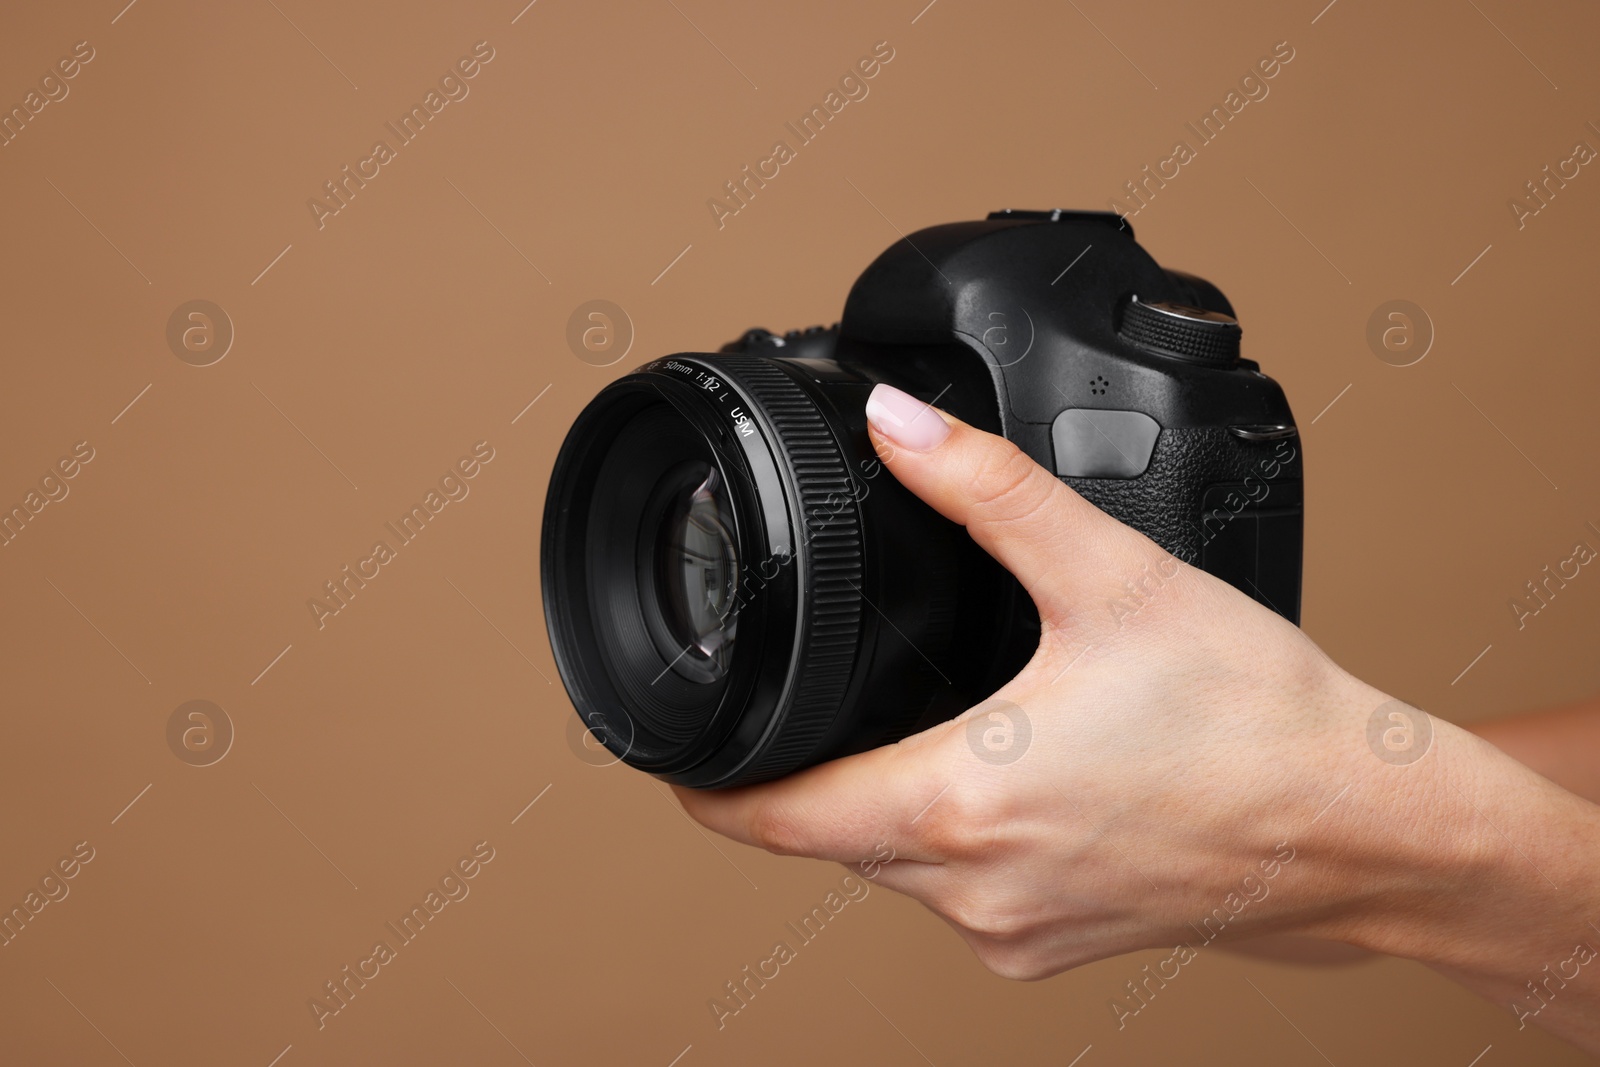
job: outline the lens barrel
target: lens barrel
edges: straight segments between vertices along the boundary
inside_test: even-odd
[[[545,613],[558,670],[589,732],[622,761],[678,784],[715,789],[775,778],[818,762],[888,743],[963,711],[1017,671],[1037,642],[1037,616],[1021,586],[964,533],[898,484],[870,445],[863,408],[875,381],[860,368],[831,360],[727,354],[676,355],[647,364],[606,387],[580,414],[556,458],[545,509],[541,563]],[[901,382],[932,400],[944,386]]]
[[[632,765],[689,785],[727,785],[780,776],[804,762],[837,720],[859,651],[864,606],[862,525],[845,453],[823,407],[798,379],[763,358],[678,356],[653,362],[606,388],[580,415],[558,456],[546,505],[542,562],[546,615],[559,669],[582,718],[614,754]]]

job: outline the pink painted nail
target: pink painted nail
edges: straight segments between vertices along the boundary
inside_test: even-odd
[[[951,427],[935,409],[905,392],[885,384],[877,384],[866,402],[865,413],[873,428],[899,446],[914,451],[928,451],[943,442],[951,431]]]

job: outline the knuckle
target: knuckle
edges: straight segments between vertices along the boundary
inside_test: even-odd
[[[751,838],[759,847],[778,855],[796,855],[801,853],[801,838],[794,818],[779,805],[769,803],[756,808],[749,817],[748,830]]]
[[[976,856],[984,851],[993,833],[983,819],[960,794],[958,790],[952,789],[929,810],[920,828],[920,845],[930,853],[944,859],[963,859]]]
[[[961,930],[974,936],[975,942],[985,940],[987,936],[985,931],[989,923],[989,905],[968,891],[956,891],[935,902],[936,910]]]
[[[1036,924],[1021,902],[1003,890],[972,888],[954,894],[939,903],[939,911],[968,934],[978,947],[1000,956],[1011,957],[1032,945]]]
[[[976,463],[971,476],[971,513],[975,521],[992,524],[1007,524],[1025,521],[1038,513],[1051,501],[1060,483],[1012,443],[1007,441],[984,451]]]
[[[993,973],[1008,980],[1031,982],[1051,976],[1056,970],[1031,946],[1008,943],[982,943],[975,947],[975,952],[983,965]]]

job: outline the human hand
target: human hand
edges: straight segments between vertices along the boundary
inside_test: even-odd
[[[690,814],[716,831],[775,852],[858,863],[888,843],[897,857],[876,880],[916,898],[949,922],[993,971],[1014,978],[1037,979],[1104,957],[1155,946],[1195,952],[1212,941],[1270,933],[1310,935],[1423,959],[1484,991],[1504,989],[1503,977],[1486,978],[1497,946],[1474,941],[1512,894],[1525,905],[1545,890],[1485,823],[1535,836],[1536,816],[1594,828],[1593,811],[1464,732],[1387,697],[1334,665],[1297,627],[1099,511],[1008,443],[879,385],[867,407],[879,456],[906,487],[966,530],[1020,580],[1038,606],[1043,631],[1036,655],[1015,679],[965,715],[890,746],[812,768],[777,782],[718,792],[676,791]],[[1380,708],[1431,729],[1432,764],[1387,759],[1369,743],[1369,723]],[[1026,750],[997,753],[984,744],[1008,725],[1032,727]],[[1596,886],[1592,863],[1571,875]],[[1502,794],[1522,797],[1521,807],[1500,804]]]

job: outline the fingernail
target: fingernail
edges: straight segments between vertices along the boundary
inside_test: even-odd
[[[899,446],[914,451],[929,451],[948,438],[951,428],[938,411],[907,393],[886,384],[877,384],[869,396],[865,409],[866,416],[873,428]]]

